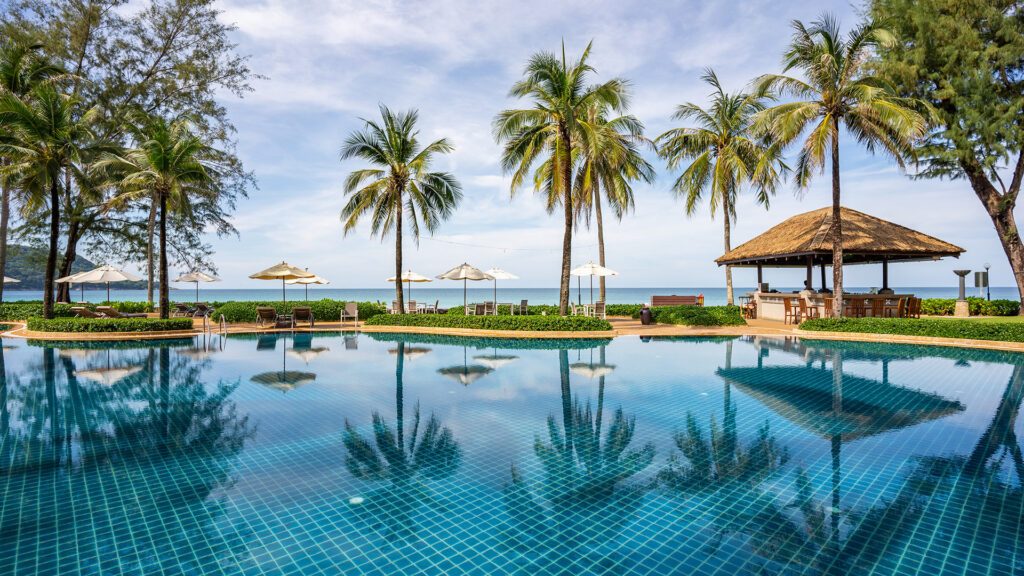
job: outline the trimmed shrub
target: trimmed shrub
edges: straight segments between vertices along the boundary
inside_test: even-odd
[[[606,308],[606,314],[609,316],[637,316],[642,306],[638,304],[609,304]],[[528,315],[559,315],[559,307],[556,305],[528,305]],[[459,316],[465,315],[462,305],[451,306],[447,311],[448,314]],[[510,311],[508,306],[498,306],[498,315],[509,315]],[[519,312],[518,304],[514,305],[517,316]]]
[[[0,304],[0,320],[25,320],[29,318],[42,316],[42,301],[13,301]],[[108,305],[123,313],[147,313],[153,311],[153,307],[147,303],[130,301],[118,302],[114,301],[100,304],[88,303],[83,306],[94,311],[98,305]],[[54,317],[73,317],[72,307],[77,305],[54,303]]]
[[[600,331],[611,330],[611,326],[607,321],[595,318],[576,316],[565,317],[554,315],[544,316],[526,315],[512,316],[508,315],[482,316],[419,314],[385,314],[376,316],[367,321],[365,325],[432,327],[493,330],[536,331]]]
[[[975,321],[966,319],[897,319],[875,318],[823,318],[807,320],[800,325],[800,330],[811,331],[861,333],[903,335],[1015,342],[1024,342],[1024,322]]]
[[[226,320],[231,323],[256,321],[256,307],[273,307],[280,314],[289,314],[294,307],[304,307],[308,305],[317,321],[338,321],[346,301],[325,299],[317,301],[283,303],[279,302],[235,301],[215,304],[214,318],[218,319],[222,313]],[[370,302],[358,302],[360,320],[365,320],[386,312],[386,308],[381,304]]]
[[[111,332],[141,332],[180,331],[191,330],[193,326],[192,320],[187,318],[178,318],[165,320],[144,318],[116,319],[61,318],[47,319],[35,317],[28,319],[27,324],[28,329],[33,331],[48,332],[84,333]]]
[[[653,320],[658,323],[694,326],[728,326],[745,325],[741,310],[738,306],[668,306],[651,308]],[[639,307],[632,316],[638,319],[640,311]]]
[[[970,315],[1001,316],[1013,316],[1018,315],[1020,308],[1020,302],[1014,300],[1000,299],[990,301],[979,297],[967,297]],[[950,316],[954,314],[956,299],[927,298],[922,300],[921,312],[925,315]]]

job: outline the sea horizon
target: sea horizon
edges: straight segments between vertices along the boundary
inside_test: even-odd
[[[650,301],[651,295],[704,295],[706,305],[722,305],[726,303],[726,290],[722,287],[609,287],[606,291],[608,304],[638,304]],[[308,292],[308,301],[324,299],[389,302],[394,299],[394,286],[373,288],[333,288],[311,287]],[[212,302],[237,301],[281,301],[281,288],[201,288],[199,292],[199,301]],[[498,285],[497,300],[502,303],[519,303],[524,298],[532,304],[558,304],[559,288],[529,288],[505,287]],[[437,303],[443,307],[459,305],[463,302],[463,287],[427,288],[413,286],[410,297],[407,291],[406,299],[422,302]],[[898,293],[911,293],[922,298],[957,298],[957,287],[892,287]],[[107,293],[104,286],[94,289],[86,289],[82,301],[82,292],[77,288],[72,291],[72,301],[96,303],[105,301]],[[9,288],[4,290],[4,301],[42,300],[42,290],[13,290]],[[112,301],[146,301],[146,290],[121,290],[111,287],[110,294]],[[481,302],[494,299],[494,287],[470,287],[465,291],[468,302]],[[1016,287],[991,287],[992,299],[1019,300]],[[196,300],[194,288],[182,287],[171,291],[171,301],[190,302]],[[574,285],[571,291],[572,302],[590,302],[592,296],[588,285],[579,290]],[[302,287],[289,287],[286,292],[287,300],[291,302],[307,300]],[[754,290],[751,285],[733,288],[736,298]],[[868,292],[878,287],[847,287],[847,292]],[[776,286],[781,293],[799,290],[798,286]],[[984,296],[976,287],[967,290],[967,296]],[[595,285],[592,298],[598,299],[598,290]]]

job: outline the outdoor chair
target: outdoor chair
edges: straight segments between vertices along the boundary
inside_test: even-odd
[[[803,298],[798,298],[799,306],[799,317],[803,320],[820,317],[819,316],[817,308],[808,304],[807,300]]]
[[[406,308],[406,314],[414,314],[418,312],[417,301],[413,300],[408,300]]]
[[[919,319],[921,311],[921,299],[916,297],[910,297],[908,304],[907,318],[912,318]]]
[[[602,319],[606,319],[606,305],[604,301],[597,301],[594,305],[592,312],[593,317]]]
[[[428,303],[424,305],[423,312],[424,313],[436,314],[438,312],[439,300],[436,300],[434,304],[432,305]]]
[[[193,317],[207,317],[212,315],[213,311],[209,304],[205,303],[197,303],[193,311]]]
[[[179,303],[174,305],[175,309],[170,312],[171,317],[188,317],[194,315],[194,310],[190,306],[186,304]]]
[[[145,318],[148,316],[144,313],[122,313],[110,306],[97,306],[96,311],[110,318]]]
[[[351,319],[355,325],[358,325],[358,305],[354,302],[346,302],[340,316],[340,323],[344,324],[346,319]]]
[[[83,318],[91,318],[96,319],[103,318],[107,317],[103,315],[84,307],[74,307],[70,309],[75,315],[76,317]]]
[[[529,309],[528,300],[522,299],[519,308],[519,315],[529,315]]]
[[[881,298],[875,298],[871,300],[871,317],[876,318],[883,317],[885,314],[885,299]]]
[[[484,306],[484,315],[495,315],[496,313],[495,302],[491,301],[485,301]]]
[[[398,302],[397,300],[393,300],[390,307],[388,308],[387,309],[387,313],[390,314],[397,314],[399,310]]]
[[[834,317],[834,307],[835,299],[832,297],[824,297],[823,300],[823,317],[830,318]]]
[[[904,296],[898,299],[897,304],[895,308],[891,307],[886,309],[886,316],[889,317],[901,318],[905,317],[906,311],[907,300]]]
[[[292,309],[292,326],[298,325],[299,323],[308,324],[309,329],[310,328],[314,327],[315,319],[310,307],[296,307]]]
[[[863,298],[852,298],[845,301],[844,310],[844,317],[861,318],[865,317],[865,304]]]
[[[784,310],[784,323],[800,324],[800,310],[794,307],[791,298],[783,298]]]
[[[278,318],[277,310],[272,307],[257,307],[256,311],[257,313],[256,324],[257,328],[270,327],[276,326]]]
[[[474,308],[474,315],[478,315],[479,316],[485,315],[486,308],[484,304],[476,304]]]

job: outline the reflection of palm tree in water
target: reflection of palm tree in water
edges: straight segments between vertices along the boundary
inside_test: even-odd
[[[0,556],[11,558],[8,546],[34,546],[36,542],[73,539],[82,572],[191,570],[180,560],[201,541],[203,553],[236,567],[245,542],[212,527],[223,511],[223,502],[211,497],[214,491],[230,484],[231,463],[253,431],[245,416],[239,416],[229,398],[236,386],[220,385],[210,392],[186,365],[172,365],[167,359],[170,350],[162,347],[158,378],[165,385],[163,392],[147,388],[142,374],[128,386],[113,388],[80,385],[71,359],[62,358],[63,386],[59,386],[52,348],[42,350],[46,395],[58,401],[67,420],[61,424],[68,445],[77,444],[60,466],[32,464],[10,472],[2,506],[37,511],[30,519],[14,517],[15,523],[0,526]],[[28,558],[22,554],[18,570],[56,573],[56,557]],[[94,507],[79,504],[86,495],[90,500],[103,502],[102,520],[98,519]],[[110,559],[95,551],[118,549],[119,565],[109,564]],[[159,394],[164,401],[154,405],[145,400]],[[103,530],[101,526],[114,526],[117,530]]]
[[[461,459],[461,450],[450,429],[442,426],[440,420],[431,414],[421,432],[421,418],[418,402],[415,408],[411,430],[406,439],[403,390],[405,351],[405,342],[399,341],[396,357],[396,421],[394,430],[389,426],[379,412],[375,411],[372,416],[373,441],[360,435],[355,426],[346,419],[343,440],[347,453],[345,463],[351,474],[358,479],[389,482],[387,486],[375,492],[354,510],[363,517],[383,527],[389,540],[406,540],[415,536],[416,526],[413,517],[418,507],[425,503],[441,506],[424,481],[448,478],[456,471]]]
[[[549,442],[535,439],[534,450],[544,472],[542,492],[546,506],[534,496],[518,469],[512,466],[510,484],[505,487],[505,508],[510,517],[510,525],[504,533],[505,543],[512,548],[531,556],[530,571],[579,572],[581,564],[577,559],[572,566],[565,562],[567,554],[591,558],[594,565],[607,570],[611,564],[606,554],[595,551],[599,546],[615,537],[639,508],[644,489],[635,485],[622,485],[626,480],[647,468],[654,458],[654,446],[650,442],[638,449],[630,449],[635,429],[635,418],[625,416],[621,408],[616,410],[603,437],[601,433],[605,377],[600,377],[597,412],[593,413],[588,401],[586,407],[572,400],[567,351],[559,352],[561,382],[562,430],[552,415],[547,421]]]

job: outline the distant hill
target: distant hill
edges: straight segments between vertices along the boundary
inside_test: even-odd
[[[5,290],[42,290],[44,285],[47,250],[42,248],[20,245],[8,245],[8,258],[5,275],[20,281],[20,283],[6,285]],[[98,265],[79,255],[72,266],[72,274],[93,269]],[[143,282],[119,283],[115,286],[120,289],[145,289],[147,283]]]

